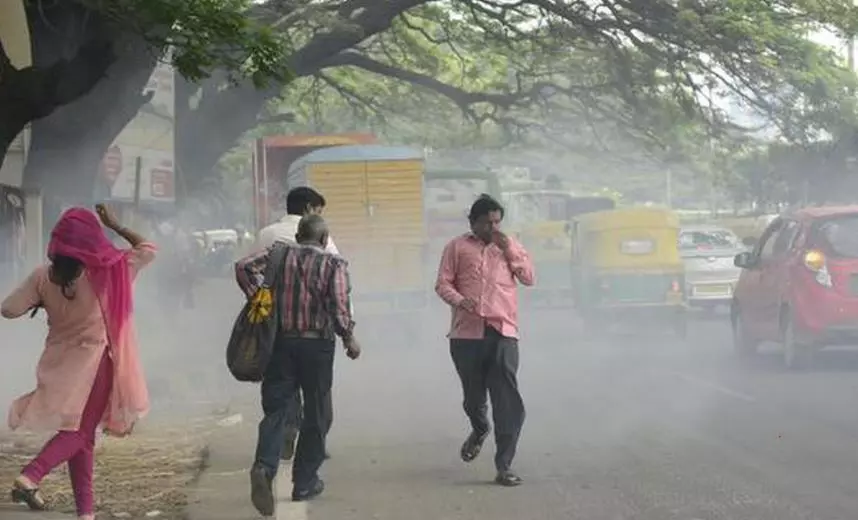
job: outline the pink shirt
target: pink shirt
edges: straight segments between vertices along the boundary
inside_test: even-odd
[[[521,244],[511,238],[506,253],[494,244],[486,244],[471,232],[454,239],[448,243],[443,252],[435,288],[436,292],[452,309],[451,328],[448,337],[458,339],[483,339],[486,325],[495,329],[504,336],[518,338],[517,310],[517,281],[526,286],[533,286],[535,278],[533,264],[528,254]],[[458,306],[466,297],[476,303],[477,313],[472,313]]]

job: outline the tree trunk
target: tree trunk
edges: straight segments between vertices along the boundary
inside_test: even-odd
[[[204,190],[216,165],[223,155],[237,145],[243,134],[256,126],[259,114],[271,97],[270,93],[249,88],[237,88],[224,92],[218,92],[217,83],[210,80],[202,90],[198,92],[194,85],[190,85],[183,79],[178,79],[176,115],[176,161],[179,166],[180,190],[183,197]],[[192,109],[190,105],[190,98],[201,92],[198,105]]]
[[[185,92],[177,96],[176,156],[180,171],[180,185],[186,195],[205,186],[220,158],[237,145],[243,135],[257,126],[260,114],[268,103],[277,98],[288,84],[273,85],[257,90],[247,82],[227,89],[225,78],[221,76],[208,79],[201,90],[187,86],[177,88]],[[407,10],[430,2],[426,0],[389,0],[385,2],[368,3],[366,8],[358,4],[344,11],[349,23],[334,30],[318,33],[288,59],[289,68],[295,77],[306,77],[318,72],[331,58],[389,28],[396,17]],[[200,91],[201,96],[197,107],[191,107],[191,100]]]
[[[65,46],[75,47],[92,38],[107,38],[111,43],[116,60],[107,70],[106,76],[88,93],[33,124],[30,152],[24,173],[24,188],[40,189],[45,197],[46,209],[64,203],[90,203],[94,197],[95,185],[103,156],[113,140],[151,97],[142,94],[157,61],[157,54],[141,39],[134,35],[120,33],[101,24],[90,24],[82,30],[61,30],[57,28],[84,26],[74,10],[50,13],[47,18],[37,13],[28,13],[34,45],[34,66],[51,63],[63,56]]]
[[[0,168],[2,168],[5,158],[11,145],[19,134],[24,129],[25,125],[15,118],[0,117]],[[0,93],[0,101],[4,97],[2,93]],[[0,85],[0,89],[2,89],[2,85]]]

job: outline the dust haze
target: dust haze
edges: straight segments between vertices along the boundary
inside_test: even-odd
[[[645,390],[654,407],[645,409],[617,398],[619,388],[635,388],[641,370],[660,370],[656,361],[676,351],[695,352],[695,338],[681,342],[669,330],[631,329],[595,344],[583,337],[573,308],[522,306],[521,311],[521,357],[520,382],[528,413],[521,449],[549,450],[573,444],[575,439],[587,438],[608,451],[640,436],[642,429],[663,417],[665,424],[694,423],[704,416],[713,397],[711,392],[676,391],[683,383],[665,366],[662,383]],[[364,345],[363,358],[353,362],[338,352],[335,371],[335,425],[331,433],[333,445],[389,446],[447,442],[453,455],[468,428],[461,407],[461,390],[451,363],[446,335],[449,324],[449,309],[432,293],[433,269],[426,274],[427,291],[431,292],[429,309],[420,316],[420,328],[402,324],[403,320],[366,316],[356,304],[357,332]],[[141,274],[135,285],[135,320],[152,399],[151,421],[161,422],[220,413],[258,399],[257,386],[234,382],[224,363],[226,341],[244,298],[230,275],[202,278],[195,288],[196,306],[168,316],[158,298],[152,266]],[[36,363],[42,351],[46,326],[44,312],[34,317],[0,321],[6,377],[0,383],[0,396],[4,417],[11,399],[34,388]],[[729,324],[724,316],[721,322],[702,325],[726,337]],[[554,283],[537,271],[537,289]],[[520,288],[521,296],[536,289]],[[640,364],[647,357],[646,369]]]

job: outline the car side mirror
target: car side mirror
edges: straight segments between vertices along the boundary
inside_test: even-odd
[[[734,258],[734,266],[744,269],[750,269],[755,267],[756,263],[755,258],[753,254],[748,252],[744,252],[737,254]]]
[[[742,240],[742,244],[749,248],[753,248],[755,247],[757,243],[757,239],[754,237],[744,237]]]

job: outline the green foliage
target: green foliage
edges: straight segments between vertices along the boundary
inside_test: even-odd
[[[83,4],[118,24],[143,36],[152,43],[155,49],[170,49],[172,61],[179,73],[192,82],[201,80],[220,70],[227,70],[232,79],[249,78],[258,88],[274,82],[286,82],[292,77],[285,65],[291,47],[286,36],[249,16],[250,1],[245,0],[78,0]]]
[[[586,157],[587,164],[625,154],[631,162],[654,161],[676,168],[675,182],[692,188],[731,190],[735,157],[755,147],[757,128],[740,126],[725,113],[725,99],[756,115],[785,141],[806,146],[830,135],[842,135],[856,124],[855,78],[841,56],[809,39],[809,34],[825,30],[842,36],[856,33],[858,13],[851,0],[599,0],[592,2],[453,0],[446,2],[387,2],[365,5],[366,10],[400,9],[390,23],[367,22],[354,15],[357,3],[344,0],[321,3],[297,1],[281,13],[276,29],[301,52],[329,36],[363,35],[354,42],[302,67],[301,73],[268,108],[270,112],[294,112],[296,123],[262,126],[260,133],[326,132],[370,130],[387,141],[443,148],[502,146],[511,142]],[[649,177],[641,179],[641,186],[664,177],[664,167],[649,166]],[[277,11],[278,2],[267,2],[268,9]]]

